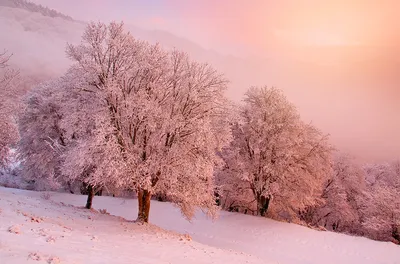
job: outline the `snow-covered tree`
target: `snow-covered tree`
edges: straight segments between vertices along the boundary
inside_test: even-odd
[[[5,51],[0,53],[0,168],[6,166],[10,152],[10,147],[17,142],[19,138],[15,120],[15,116],[18,105],[18,98],[20,94],[18,90],[18,80],[19,72],[9,67],[8,63],[11,56]]]
[[[92,205],[92,201],[95,194],[101,192],[104,187],[113,192],[117,187],[122,185],[124,176],[126,171],[120,146],[115,135],[113,126],[110,125],[112,121],[108,114],[109,109],[107,105],[103,103],[102,98],[97,96],[99,94],[91,93],[86,91],[82,92],[87,86],[86,79],[79,75],[80,72],[73,69],[59,80],[64,88],[62,90],[67,97],[63,103],[63,112],[65,113],[61,121],[61,126],[65,132],[66,137],[71,139],[67,147],[62,155],[63,160],[62,169],[65,181],[76,182],[74,181],[83,182],[88,196],[86,208],[90,209]]]
[[[112,148],[113,145],[104,138],[99,138],[95,131],[103,124],[96,124],[100,119],[95,117],[99,116],[98,100],[89,94],[82,95],[77,92],[83,78],[73,72],[68,72],[64,77],[38,85],[27,95],[25,111],[21,115],[19,121],[20,132],[22,137],[19,143],[19,156],[21,160],[21,172],[25,179],[34,181],[36,189],[51,188],[56,188],[60,186],[71,187],[77,183],[87,184],[87,190],[88,198],[86,208],[91,209],[94,194],[107,184],[111,185],[111,180],[115,179],[114,175],[119,175],[113,171],[101,170],[102,177],[94,177],[101,166],[115,169],[110,160],[101,160],[101,156],[106,152],[119,153]],[[96,140],[102,143],[97,146],[93,145]],[[83,153],[82,149],[92,151]],[[83,148],[83,145],[88,146],[88,148]]]
[[[148,222],[151,194],[165,193],[171,201],[181,208],[183,214],[190,219],[198,206],[213,215],[215,211],[213,170],[219,159],[215,152],[229,141],[229,128],[225,124],[225,107],[226,101],[223,95],[226,85],[226,80],[208,65],[191,61],[186,54],[176,51],[166,51],[157,46],[136,40],[128,33],[124,31],[123,25],[113,22],[109,26],[99,23],[90,23],[84,34],[80,46],[68,45],[67,55],[75,62],[74,70],[80,71],[87,81],[87,85],[80,88],[82,94],[89,93],[99,99],[98,114],[96,118],[102,124],[96,145],[104,143],[106,139],[116,141],[125,166],[124,171],[119,166],[118,173],[125,173],[123,186],[137,189],[139,202],[138,222]]]
[[[365,166],[365,169],[367,176],[368,187],[367,198],[361,209],[362,220],[362,224],[368,237],[380,240],[389,240],[394,239],[398,241],[396,242],[400,244],[400,182],[399,165],[398,161],[393,163],[369,164]]]
[[[333,163],[333,169],[331,174],[327,179],[323,186],[323,191],[321,197],[325,201],[320,205],[308,208],[303,213],[309,213],[309,219],[304,219],[309,223],[313,225],[323,226],[329,230],[341,232],[347,232],[359,234],[361,230],[360,213],[360,206],[365,198],[366,185],[365,180],[365,174],[361,167],[352,157],[347,154],[336,153]]]
[[[296,215],[299,210],[315,203],[321,191],[322,184],[331,167],[330,160],[331,148],[327,141],[327,137],[312,125],[302,122],[295,108],[286,98],[280,90],[273,88],[260,88],[252,87],[246,94],[243,105],[239,108],[239,120],[233,124],[232,129],[234,141],[221,153],[227,165],[219,174],[219,178],[225,207],[234,206],[247,209],[265,217],[272,200],[275,212],[289,214],[289,217]]]
[[[365,164],[364,168],[366,175],[366,179],[369,185],[373,186],[378,185],[384,186],[385,185],[390,186],[396,188],[400,187],[400,161],[395,161],[391,162]]]
[[[398,197],[400,194],[400,162],[369,164],[362,167],[354,159],[347,155],[340,154],[335,157],[333,164],[333,170],[331,175],[325,182],[322,194],[323,202],[319,205],[307,207],[300,215],[303,221],[315,226],[323,226],[329,230],[350,233],[364,236],[379,240],[392,241],[396,243],[400,243],[400,206]]]
[[[58,186],[57,181],[61,174],[62,154],[66,147],[68,140],[65,135],[65,133],[61,127],[61,121],[63,114],[60,99],[60,91],[58,81],[52,81],[35,86],[27,95],[25,99],[25,108],[20,115],[18,123],[21,139],[18,145],[18,152],[21,163],[21,172],[24,178],[29,181],[34,181],[36,189],[54,188]]]

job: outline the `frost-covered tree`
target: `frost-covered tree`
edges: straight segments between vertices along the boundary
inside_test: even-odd
[[[61,121],[61,126],[65,132],[66,137],[71,139],[67,147],[62,155],[63,160],[62,167],[63,174],[66,181],[77,182],[83,182],[83,187],[88,196],[86,208],[91,209],[93,197],[97,193],[101,193],[103,188],[107,188],[109,192],[122,185],[124,176],[126,171],[120,146],[114,134],[115,130],[110,124],[112,120],[108,114],[109,109],[96,94],[82,91],[88,85],[77,70],[71,70],[59,80],[64,88],[62,90],[68,97],[63,104],[63,111],[65,114]]]
[[[170,201],[179,206],[186,217],[191,218],[197,206],[212,214],[215,212],[213,169],[219,160],[215,152],[229,141],[229,130],[225,123],[225,99],[223,95],[226,85],[226,80],[208,65],[191,61],[186,54],[176,51],[165,51],[158,45],[152,45],[134,39],[129,33],[125,32],[122,24],[112,23],[108,26],[101,23],[92,23],[87,26],[80,45],[68,45],[67,55],[75,62],[74,70],[80,71],[87,81],[87,85],[80,88],[81,94],[90,94],[99,99],[98,114],[95,120],[100,123],[96,145],[103,144],[105,139],[117,142],[125,168],[118,166],[118,173],[125,174],[123,186],[137,189],[139,202],[138,222],[148,222],[151,196],[157,193],[165,193]]]
[[[381,185],[381,186],[385,185],[390,186],[396,188],[400,187],[400,161],[395,161],[391,162],[377,163],[367,164],[363,167],[366,174],[366,179],[369,185],[373,186],[376,185]]]
[[[391,241],[400,244],[400,206],[398,197],[400,194],[400,162],[372,164],[368,164],[362,167],[352,158],[347,155],[341,154],[335,157],[333,164],[333,170],[331,175],[325,182],[322,194],[323,202],[319,205],[307,207],[300,215],[303,221],[315,226],[323,226],[329,230],[349,233],[366,236],[376,240]]]
[[[80,87],[81,77],[69,71],[64,77],[38,85],[27,95],[25,111],[21,114],[19,121],[19,127],[22,138],[19,144],[19,156],[21,160],[21,171],[24,178],[34,181],[36,189],[51,188],[56,188],[60,186],[68,186],[70,190],[74,183],[83,183],[87,185],[88,198],[86,208],[91,209],[94,194],[106,184],[110,184],[111,178],[110,173],[115,176],[116,172],[107,172],[104,168],[102,172],[102,180],[98,177],[94,177],[99,167],[111,165],[110,160],[98,160],[102,153],[112,151],[111,144],[101,137],[101,147],[91,145],[88,149],[93,152],[81,152],[83,143],[87,145],[99,140],[96,134],[98,124],[94,123],[100,119],[94,120],[100,109],[96,108],[96,98],[88,95],[86,97],[76,93],[75,87]]]
[[[362,220],[362,224],[368,237],[380,240],[389,240],[394,239],[400,244],[400,182],[399,165],[398,161],[393,163],[369,164],[364,167],[367,177],[368,187],[367,198],[361,209]]]
[[[366,185],[365,180],[365,174],[360,165],[353,158],[346,154],[337,153],[333,161],[333,169],[331,174],[324,183],[321,197],[323,201],[322,205],[313,206],[302,212],[303,214],[308,214],[308,219],[303,219],[313,225],[323,226],[329,230],[341,232],[348,232],[358,234],[361,232],[360,212],[360,204],[362,204],[365,198]]]
[[[52,81],[35,86],[26,96],[24,110],[20,115],[18,122],[21,139],[18,145],[18,155],[21,162],[21,172],[24,178],[29,181],[34,181],[36,189],[54,188],[57,187],[57,180],[61,174],[61,168],[62,160],[61,156],[67,145],[68,140],[65,136],[65,133],[61,127],[61,121],[63,114],[60,100],[61,96],[59,86],[57,81]]]
[[[259,215],[265,216],[273,200],[274,212],[289,214],[289,217],[296,215],[298,210],[314,204],[320,195],[322,184],[331,167],[330,160],[331,148],[327,141],[327,137],[312,125],[302,122],[295,108],[286,98],[280,90],[273,88],[259,88],[253,87],[247,92],[243,104],[239,110],[239,120],[232,125],[233,143],[221,153],[227,165],[219,174],[219,178],[225,207],[233,206],[245,208],[254,211]]]
[[[20,94],[18,88],[18,80],[19,72],[9,67],[8,63],[11,57],[6,51],[0,53],[0,168],[6,166],[10,152],[10,147],[17,142],[19,138],[16,124],[15,119],[16,111],[18,107],[18,98]]]

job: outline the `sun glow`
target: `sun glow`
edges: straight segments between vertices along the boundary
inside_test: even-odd
[[[360,43],[356,41],[351,40],[339,34],[332,33],[324,31],[309,31],[311,32],[306,32],[302,34],[302,40],[298,41],[301,43],[312,46],[350,46],[359,45]]]
[[[279,38],[287,43],[292,44],[304,46],[352,46],[361,45],[361,42],[347,37],[343,34],[336,33],[330,32],[327,30],[298,30],[294,31],[282,30],[277,30],[273,33]]]

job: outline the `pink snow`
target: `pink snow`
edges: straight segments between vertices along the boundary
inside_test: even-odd
[[[279,222],[263,218],[225,212],[221,212],[219,218],[214,222],[199,212],[196,217],[190,224],[182,217],[179,210],[170,204],[152,201],[150,217],[151,225],[138,225],[131,222],[137,216],[137,201],[133,199],[106,197],[94,197],[94,211],[83,209],[86,196],[58,193],[41,193],[0,187],[0,263],[179,263],[271,263],[288,264],[332,263],[394,264],[400,261],[400,247],[391,243],[373,241],[365,238],[314,230],[293,224]]]

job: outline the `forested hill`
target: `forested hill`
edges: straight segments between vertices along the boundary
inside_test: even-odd
[[[58,17],[66,20],[73,21],[72,17],[63,14],[55,10],[24,0],[0,0],[0,6],[1,6],[24,9],[28,11],[35,12],[42,14],[43,16],[54,17],[52,18]]]

